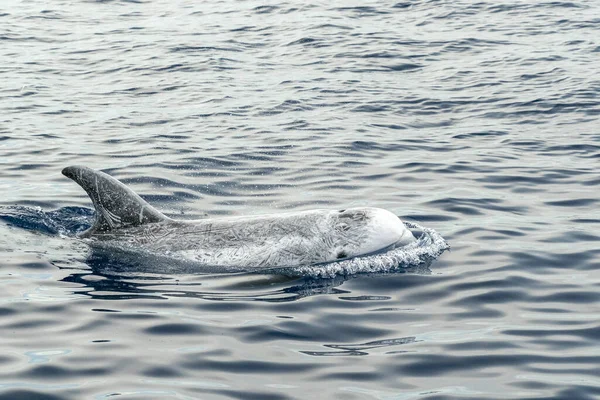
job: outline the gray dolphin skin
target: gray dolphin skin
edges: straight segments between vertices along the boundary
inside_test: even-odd
[[[252,216],[209,218],[192,221],[176,221],[162,214],[121,182],[105,173],[82,166],[71,166],[63,169],[62,173],[77,183],[87,192],[96,210],[96,220],[92,227],[80,235],[93,243],[128,251],[137,251],[160,257],[230,270],[250,270],[315,265],[369,254],[391,247],[400,247],[416,241],[411,232],[396,215],[386,210],[375,208],[355,208],[343,210],[314,210]]]

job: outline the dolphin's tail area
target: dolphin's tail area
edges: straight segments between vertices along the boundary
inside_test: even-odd
[[[93,226],[80,236],[87,237],[95,233],[109,232],[119,228],[163,221],[169,219],[150,205],[138,195],[118,180],[102,172],[83,166],[70,166],[62,169],[62,174],[78,183],[87,193],[92,201],[96,211],[96,220]]]

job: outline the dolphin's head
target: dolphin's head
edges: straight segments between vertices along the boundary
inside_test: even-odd
[[[399,246],[404,246],[416,240],[411,232],[396,215],[384,209],[372,208],[352,208],[332,212],[331,219],[335,233],[334,246],[337,259],[353,257],[376,252],[392,245]]]

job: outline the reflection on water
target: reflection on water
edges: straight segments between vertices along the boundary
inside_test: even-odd
[[[296,300],[319,294],[341,294],[346,292],[338,288],[345,282],[358,276],[336,276],[332,278],[288,277],[284,275],[259,275],[246,273],[228,274],[197,274],[189,275],[189,269],[184,270],[187,278],[184,282],[180,271],[168,269],[168,275],[161,274],[153,264],[148,270],[139,264],[124,264],[122,258],[106,258],[95,255],[86,259],[86,263],[91,268],[91,272],[81,272],[73,273],[61,280],[65,282],[77,283],[84,286],[80,293],[99,298],[128,299],[134,296],[141,298],[157,298],[180,297],[201,298],[213,300],[228,300],[280,302]],[[419,274],[424,275],[431,274],[430,261],[417,266],[399,269],[388,274]],[[209,281],[212,287],[217,285],[213,291],[202,291],[204,281]],[[380,276],[382,274],[360,274],[359,277]]]

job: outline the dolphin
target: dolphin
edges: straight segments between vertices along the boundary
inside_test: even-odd
[[[103,248],[124,250],[130,252],[143,252],[151,256],[218,268],[224,271],[244,271],[316,265],[354,258],[404,246],[417,241],[412,233],[396,215],[384,209],[367,207],[336,210],[317,209],[313,210],[262,215],[209,218],[194,221],[174,220],[162,214],[124,184],[106,173],[83,166],[69,166],[62,170],[63,175],[73,180],[87,192],[95,208],[95,221],[89,229],[78,235]]]

